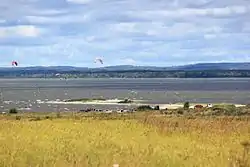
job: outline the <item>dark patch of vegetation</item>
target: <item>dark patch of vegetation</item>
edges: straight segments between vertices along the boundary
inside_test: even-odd
[[[46,119],[52,120],[53,118],[50,116],[45,116],[45,120]]]
[[[32,118],[31,117],[30,121],[41,121],[42,120],[41,117],[37,116],[38,117]]]
[[[237,110],[236,106],[234,105],[228,104],[230,105],[221,104],[223,105],[215,105],[211,108],[213,112],[214,110],[215,112],[215,114],[219,114],[219,115],[223,114],[226,115],[230,115],[234,114]]]
[[[15,108],[11,108],[9,111],[9,114],[17,114],[18,112],[19,111]]]
[[[182,114],[180,115],[184,114],[184,111],[182,109],[178,109],[176,110],[177,114]]]
[[[133,101],[129,99],[125,99],[125,100],[120,101],[117,103],[133,103]]]
[[[183,108],[186,110],[188,110],[190,106],[189,102],[185,102]]]
[[[147,105],[143,105],[138,107],[137,106],[136,111],[142,111],[153,110],[153,108],[151,106]]]
[[[154,110],[160,110],[160,109],[159,105],[158,105],[154,107]]]
[[[15,119],[17,120],[21,120],[21,116],[16,116]]]
[[[158,105],[154,107],[152,107],[148,105],[143,105],[138,107],[134,110],[139,111],[147,111],[156,110],[160,110],[159,106]]]
[[[238,77],[243,78],[250,77],[250,71],[248,68],[244,69],[240,68],[240,70],[230,70],[231,66],[225,69],[221,69],[221,66],[217,67],[217,69],[213,68],[215,70],[207,70],[210,68],[192,68],[192,67],[185,69],[180,68],[174,69],[176,68],[170,69],[169,68],[163,69],[156,68],[154,69],[116,69],[112,70],[98,69],[94,70],[66,69],[62,70],[58,69],[43,69],[35,68],[27,70],[21,69],[4,70],[4,69],[0,70],[0,77],[5,78],[17,77],[24,78],[54,78],[56,73],[60,73],[60,77],[65,78],[113,78],[111,77],[120,78],[219,78]]]

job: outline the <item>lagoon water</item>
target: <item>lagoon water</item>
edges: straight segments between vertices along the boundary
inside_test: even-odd
[[[209,103],[225,102],[226,103],[239,103],[243,104],[250,103],[250,79],[235,78],[225,79],[177,79],[150,79],[115,79],[110,79],[41,79],[0,79],[1,99],[0,110],[7,110],[12,107],[23,108],[26,110],[39,111],[48,111],[79,110],[87,107],[104,108],[115,108],[120,106],[112,105],[106,105],[66,104],[50,104],[44,103],[40,104],[39,101],[61,101],[66,99],[102,97],[111,99],[118,98],[132,98],[140,100],[144,100],[148,103],[155,103],[160,104],[181,102],[188,101],[192,102]]]

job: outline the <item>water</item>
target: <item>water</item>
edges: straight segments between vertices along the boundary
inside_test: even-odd
[[[232,103],[244,103],[242,104],[250,103],[250,79],[240,79],[235,79],[70,79],[66,80],[54,79],[0,79],[1,99],[1,109],[6,110],[13,107],[23,108],[27,110],[38,111],[79,110],[87,107],[104,108],[115,108],[120,106],[112,105],[106,105],[66,104],[40,104],[39,101],[61,101],[65,99],[80,98],[102,97],[111,99],[118,98],[132,98],[146,101],[146,103],[159,103],[157,104],[171,103],[188,101],[192,102],[209,103],[221,102]]]

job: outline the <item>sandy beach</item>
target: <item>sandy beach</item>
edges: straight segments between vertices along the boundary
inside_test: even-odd
[[[65,104],[72,105],[76,104],[101,105],[109,105],[126,106],[140,106],[145,105],[156,106],[158,105],[160,109],[175,109],[183,107],[183,103],[165,104],[159,104],[145,103],[148,101],[140,100],[135,100],[131,103],[118,103],[122,100],[116,99],[109,99],[107,100],[102,100],[84,101],[74,101],[70,102],[60,101],[38,101],[38,103],[42,104],[46,103],[47,104]],[[198,104],[200,105],[207,106],[207,104],[205,103],[190,103],[190,108],[192,108],[196,105]],[[237,107],[242,107],[246,105],[240,104],[233,104]],[[211,105],[216,105],[214,104],[213,104]],[[220,104],[219,102],[218,104]]]

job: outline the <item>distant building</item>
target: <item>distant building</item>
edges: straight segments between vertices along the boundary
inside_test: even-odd
[[[209,103],[210,104],[207,104],[208,109],[209,108],[213,107],[213,105]]]
[[[198,105],[200,104],[196,105],[195,104],[194,109],[199,109],[197,110],[202,109],[203,109],[203,105]]]

